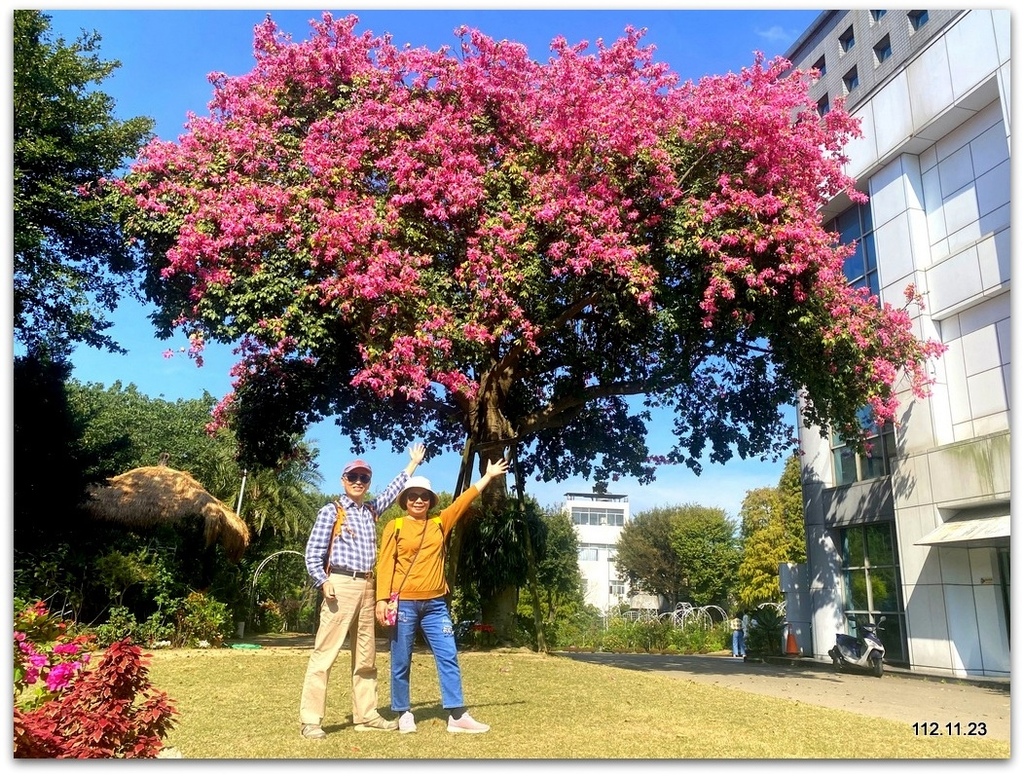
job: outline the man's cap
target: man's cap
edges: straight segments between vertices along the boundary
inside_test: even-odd
[[[364,470],[372,476],[372,469],[363,459],[356,459],[345,466],[342,476],[344,476],[356,470]]]

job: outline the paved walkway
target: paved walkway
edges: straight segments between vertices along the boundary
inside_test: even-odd
[[[807,659],[782,660],[778,662],[745,661],[727,655],[667,655],[559,652],[564,657],[639,671],[654,672],[673,678],[720,685],[748,692],[912,724],[936,722],[942,728],[959,723],[961,732],[984,723],[986,737],[1009,742],[1011,735],[1010,680],[942,678],[897,670],[887,670],[881,678],[852,672],[835,672],[830,664]]]

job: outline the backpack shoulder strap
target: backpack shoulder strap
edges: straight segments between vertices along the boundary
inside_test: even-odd
[[[325,572],[330,575],[331,562],[330,562],[333,545],[335,539],[341,530],[346,518],[346,511],[340,501],[334,501],[336,515],[328,544],[327,553],[325,560]]]

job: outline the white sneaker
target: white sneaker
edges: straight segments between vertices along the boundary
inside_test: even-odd
[[[414,716],[411,711],[405,711],[400,716],[398,722],[398,730],[400,734],[414,733],[418,730],[414,719]]]
[[[456,720],[450,716],[448,718],[447,731],[451,733],[466,733],[475,734],[487,732],[490,728],[488,725],[480,723],[473,719],[468,713],[464,713],[460,719]]]

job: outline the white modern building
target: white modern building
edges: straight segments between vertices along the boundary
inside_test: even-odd
[[[603,493],[570,493],[565,494],[564,510],[568,513],[576,531],[579,544],[579,567],[584,580],[585,602],[604,613],[610,608],[628,600],[625,580],[619,579],[615,564],[616,546],[623,527],[630,520],[628,496]]]
[[[864,137],[848,146],[849,172],[871,199],[864,206],[837,199],[823,213],[826,223],[860,251],[846,266],[850,282],[869,287],[894,306],[903,307],[903,289],[912,282],[924,295],[926,310],[911,310],[917,334],[943,342],[949,349],[935,365],[933,394],[923,401],[903,392],[898,426],[870,430],[876,439],[871,456],[857,456],[818,429],[800,429],[808,563],[796,574],[783,575],[801,653],[826,660],[837,631],[851,632],[851,618],[885,618],[886,662],[937,675],[1010,677],[1010,661],[1011,163],[1010,12],[1006,10],[945,10],[856,10],[823,12],[786,55],[797,68],[817,67],[824,75],[811,89],[822,113],[844,95],[849,111],[860,119]]]

